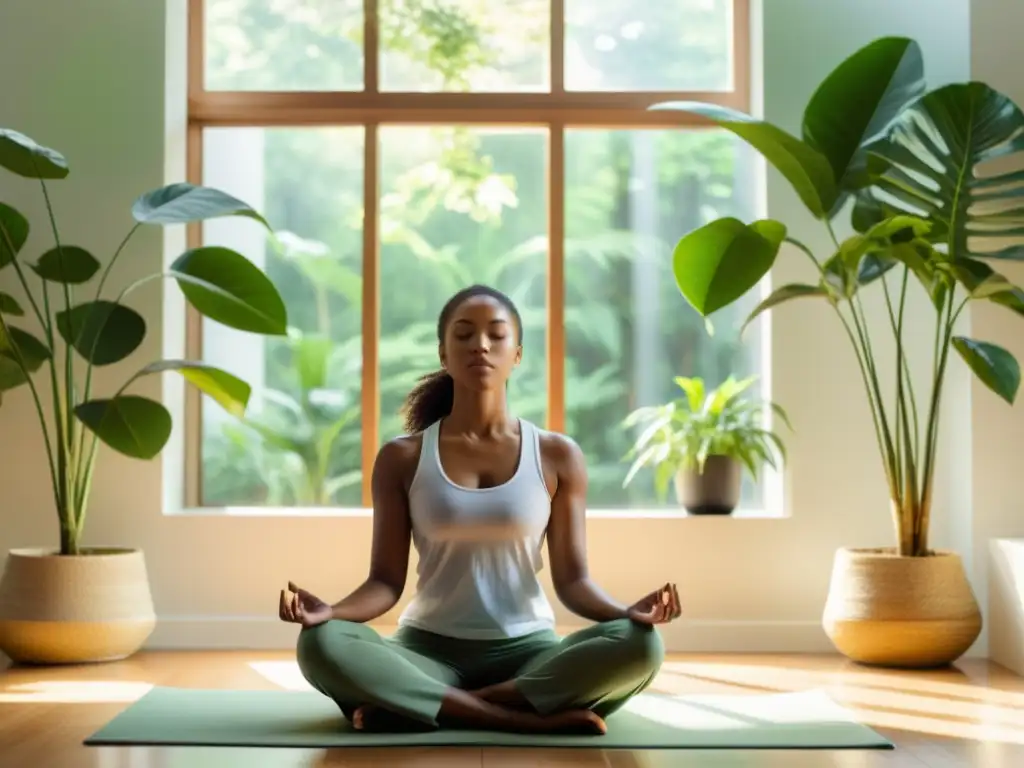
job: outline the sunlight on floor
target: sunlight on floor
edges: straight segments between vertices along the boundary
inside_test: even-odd
[[[729,664],[680,661],[665,663],[661,673],[676,672],[711,682],[777,690],[804,690],[808,688],[819,688],[837,683],[881,690],[929,694],[999,705],[1024,708],[1024,680],[1019,690],[1004,690],[984,687],[954,667],[942,673],[949,681],[923,678],[912,671],[893,670],[883,673],[851,665],[827,670],[803,669],[782,664]]]
[[[718,730],[777,725],[799,724],[807,726],[841,722],[856,722],[846,710],[830,700],[822,692],[810,692],[756,696],[688,695],[686,700],[648,697],[640,697],[628,703],[628,709],[648,719],[672,726],[705,730]]]
[[[0,704],[11,703],[109,703],[134,702],[153,688],[153,684],[136,682],[112,681],[48,681],[13,685],[0,690]]]
[[[297,665],[295,661],[274,661],[264,661],[250,662],[249,667],[262,676],[268,681],[286,690],[312,690],[311,686],[307,683]]]
[[[967,682],[947,682],[915,678],[912,673],[896,672],[884,675],[870,670],[851,669],[815,671],[784,666],[682,662],[670,662],[664,666],[654,686],[656,690],[674,695],[712,688],[716,691],[750,695],[820,689],[865,725],[903,730],[930,735],[1024,745],[1024,692],[1002,690],[973,685],[965,674],[955,669],[948,672],[949,677]]]

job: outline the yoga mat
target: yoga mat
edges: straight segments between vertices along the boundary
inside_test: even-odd
[[[241,747],[291,747],[295,748],[464,746],[469,747],[546,747],[616,749],[894,749],[894,745],[872,729],[856,722],[847,711],[819,691],[758,695],[728,696],[714,695],[674,697],[644,693],[607,719],[608,733],[602,736],[527,735],[443,729],[424,733],[366,733],[353,730],[332,701],[317,692],[276,690],[211,690],[158,687],[151,690],[84,742],[88,745],[175,745]]]

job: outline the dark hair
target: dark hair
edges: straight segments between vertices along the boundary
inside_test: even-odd
[[[405,418],[405,428],[408,434],[420,432],[449,414],[452,408],[454,399],[454,380],[443,368],[421,377],[404,401],[401,411]],[[438,317],[437,328],[438,343],[443,343],[448,324],[455,309],[466,300],[479,296],[487,296],[496,300],[512,315],[518,341],[522,344],[522,321],[518,310],[512,300],[501,291],[484,285],[477,284],[466,288],[453,295],[444,305]]]

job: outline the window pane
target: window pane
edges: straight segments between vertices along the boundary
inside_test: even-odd
[[[204,225],[204,242],[234,247],[268,272],[285,299],[293,332],[290,338],[254,336],[203,321],[203,359],[241,377],[254,388],[245,424],[231,417],[209,399],[203,399],[201,496],[203,504],[231,506],[317,506],[326,505],[359,506],[361,502],[361,438],[360,434],[363,128],[305,129],[219,128],[204,131],[204,183],[232,193],[265,213],[280,238],[281,248],[272,245],[259,226],[245,219],[217,219]]]
[[[335,90],[350,91],[363,89],[363,0],[205,0],[205,81],[208,90],[271,91]]]
[[[623,2],[619,0],[565,0],[566,15],[565,70],[566,89],[577,91],[715,91],[732,89],[732,60],[732,0],[659,0],[655,2]]]
[[[420,376],[439,369],[436,319],[448,297],[473,283],[484,283],[505,292],[515,301],[524,321],[524,357],[509,385],[510,408],[519,416],[544,426],[546,417],[545,293],[546,289],[546,177],[547,133],[539,130],[490,130],[458,127],[430,128],[389,127],[380,130],[381,190],[380,227],[381,247],[381,339],[380,354],[381,408],[380,440],[384,442],[405,432],[399,412],[403,400]]]
[[[455,91],[462,92],[531,92],[547,90],[549,86],[550,0],[451,0],[442,4],[425,0],[378,0],[380,27],[380,87],[386,91],[423,92]]]
[[[681,297],[671,270],[673,246],[682,235],[713,218],[730,215],[748,220],[753,207],[747,196],[754,185],[747,178],[751,164],[748,152],[726,132],[573,130],[566,132],[566,427],[585,452],[588,461],[591,507],[679,507],[672,496],[658,500],[652,471],[641,472],[623,489],[629,462],[623,459],[637,436],[621,424],[633,408],[663,403],[682,394],[673,382],[676,376],[703,377],[709,387],[719,385],[729,374],[743,376],[759,372],[761,353],[759,326],[752,326],[740,341],[737,328],[753,306],[754,296],[714,315],[714,334],[709,337],[702,319]],[[747,479],[741,506],[759,504],[759,490]]]

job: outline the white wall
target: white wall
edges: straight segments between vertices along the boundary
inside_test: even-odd
[[[621,600],[636,598],[669,579],[678,582],[687,613],[666,635],[673,649],[828,650],[819,625],[833,553],[840,546],[889,545],[893,538],[881,471],[865,401],[846,340],[826,308],[807,304],[774,313],[772,332],[774,397],[788,407],[796,425],[787,487],[789,519],[592,519],[589,534],[592,571]],[[63,1],[5,0],[0,35],[0,71],[17,73],[5,87],[2,121],[66,152],[74,170],[71,179],[55,187],[55,198],[67,237],[108,255],[129,223],[128,208],[138,192],[165,183],[165,119],[181,109],[179,101],[165,105],[165,4],[124,0]],[[140,546],[147,552],[160,624],[154,644],[287,644],[296,633],[275,619],[277,591],[291,578],[334,600],[363,579],[368,561],[370,518],[167,517],[162,514],[162,488],[161,463],[135,463],[106,452],[98,472],[86,543]],[[770,0],[764,20],[765,113],[768,118],[796,132],[801,110],[816,84],[841,59],[877,35],[912,35],[923,44],[932,85],[969,76],[971,23],[967,0],[865,0],[823,3],[819,0]],[[48,483],[29,400],[23,392],[8,398],[0,412],[0,549],[55,543],[56,527],[47,492]],[[936,527],[939,543],[974,531],[970,504],[1005,509],[1013,463],[1002,441],[996,451],[978,437],[1008,415],[1006,409],[975,393],[973,422],[969,409],[945,433],[960,438],[974,429],[974,441],[950,439],[944,468],[970,466],[997,483],[971,495],[971,472],[944,471]],[[825,239],[783,182],[769,174],[768,213],[790,224],[797,237],[824,248]],[[117,280],[159,268],[161,233],[146,232],[128,253]],[[133,302],[150,322],[151,336],[133,365],[159,354],[162,293],[155,286]],[[35,187],[3,178],[0,197],[40,218]],[[807,275],[798,259],[787,254],[774,279],[784,282]],[[1013,326],[1007,316],[974,314],[973,321],[1005,335]],[[968,382],[954,379],[947,399],[964,404]],[[120,367],[99,384],[118,383],[130,368]],[[38,231],[27,253],[38,253],[46,239]],[[171,146],[181,148],[181,127],[170,135]],[[46,40],[49,57],[35,54],[39,40]],[[10,288],[10,269],[0,274],[0,287]],[[88,88],[71,82],[85,74]]]
[[[1024,465],[1021,448],[1024,431],[1024,407],[1009,409],[978,384],[973,385],[973,484],[974,554],[979,565],[979,580],[989,605],[990,646],[992,658],[1024,675],[1024,502],[1020,494],[1019,478]],[[1020,104],[1024,104],[1024,56],[1021,52],[1019,31],[1024,27],[1024,4],[1007,0],[973,0],[971,13],[972,35],[971,68],[972,78],[983,81]],[[1024,362],[1024,319],[998,310],[1003,308],[978,302],[973,307],[971,319],[973,336],[1003,345]],[[1024,263],[1001,265],[1001,271],[1018,284],[1024,283]]]

